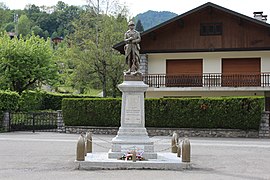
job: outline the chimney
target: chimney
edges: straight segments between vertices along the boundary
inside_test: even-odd
[[[263,15],[262,17],[262,21],[266,22],[267,20],[267,15]]]
[[[267,15],[263,15],[263,11],[260,11],[252,13],[254,14],[254,18],[260,21],[266,22],[267,20]]]

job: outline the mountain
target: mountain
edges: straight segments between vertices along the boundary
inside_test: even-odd
[[[137,23],[138,19],[139,21],[140,19],[143,26],[144,30],[147,30],[153,27],[170,19],[174,17],[179,16],[177,14],[172,12],[166,11],[154,11],[150,10],[144,13],[141,13],[135,16],[135,22]]]

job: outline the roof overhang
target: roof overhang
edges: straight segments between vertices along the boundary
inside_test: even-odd
[[[187,16],[193,13],[203,9],[206,8],[214,8],[219,10],[233,15],[244,20],[251,22],[270,28],[270,24],[250,17],[231,10],[215,4],[210,2],[208,2],[198,7],[180,15],[173,18],[160,24],[141,33],[142,40],[143,42],[143,37],[153,32],[158,29]],[[206,52],[213,51],[212,49],[207,49],[199,50],[189,49],[187,50],[167,50],[165,51],[190,52]],[[124,54],[124,48],[125,42],[123,41],[114,45],[113,48],[117,50],[122,54]],[[214,51],[230,51],[230,49],[215,49]],[[258,50],[265,50],[265,48],[263,49],[255,49]],[[146,52],[141,51],[143,52],[140,53],[148,53],[148,51]],[[266,49],[269,50],[269,48]]]

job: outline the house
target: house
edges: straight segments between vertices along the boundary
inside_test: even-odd
[[[7,32],[7,33],[11,40],[12,39],[16,36],[16,33],[14,32]]]
[[[52,42],[56,45],[57,45],[63,41],[63,38],[61,37],[54,37],[53,39],[52,37]]]
[[[209,2],[148,30],[141,34],[142,40],[140,44],[141,48],[141,68],[144,74],[144,80],[149,86],[145,97],[199,97],[222,96],[266,96],[268,100],[268,109],[269,111],[270,89],[270,24],[266,23],[266,16],[261,12],[255,12],[253,18],[241,14]],[[124,55],[123,47],[125,43],[121,42],[113,46]]]

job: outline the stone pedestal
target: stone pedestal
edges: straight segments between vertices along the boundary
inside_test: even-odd
[[[120,158],[126,152],[134,150],[139,151],[143,151],[143,157],[146,159],[157,159],[157,155],[154,151],[154,144],[150,139],[146,130],[145,125],[144,97],[144,94],[148,87],[143,81],[126,81],[121,84],[118,87],[122,93],[122,98],[121,121],[121,126],[116,137],[112,139],[112,149],[109,151],[108,156],[110,158]]]
[[[5,132],[11,131],[10,130],[10,113],[8,112],[4,112],[3,123],[2,125]]]

